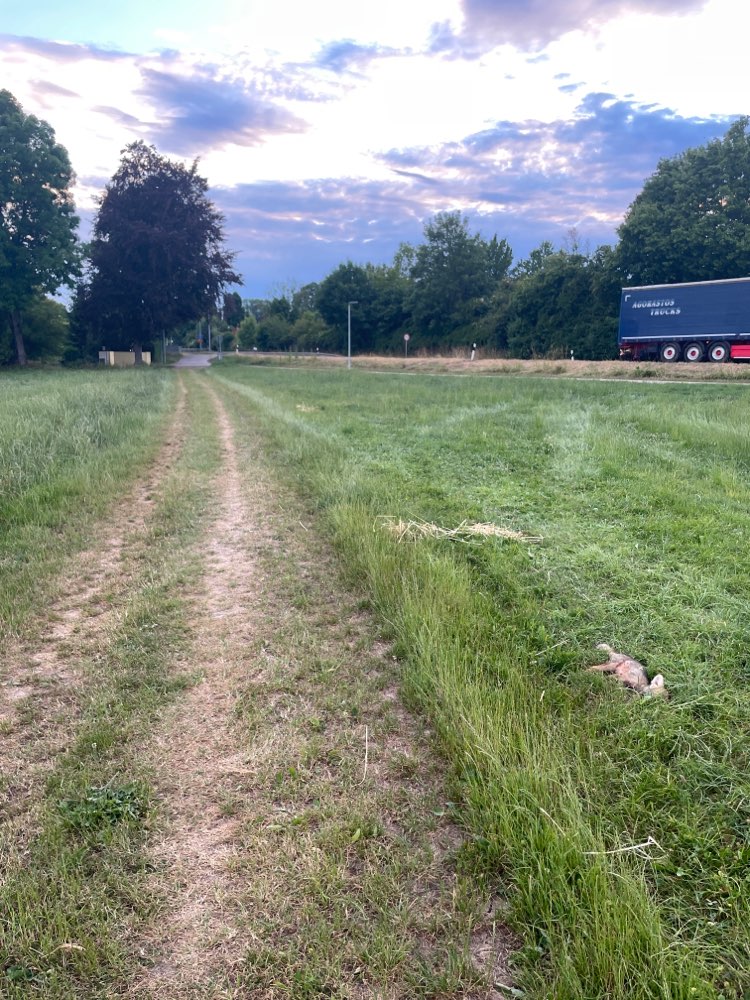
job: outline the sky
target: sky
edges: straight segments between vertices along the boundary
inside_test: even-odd
[[[47,121],[69,153],[77,178],[74,192],[85,238],[100,195],[128,143],[143,139],[171,158],[198,162],[214,202],[224,214],[228,248],[236,251],[244,298],[274,296],[322,279],[341,263],[390,263],[401,242],[420,243],[425,223],[441,211],[461,211],[471,231],[507,239],[518,261],[546,239],[558,246],[613,244],[625,212],[662,159],[722,136],[735,118],[747,112],[746,0],[315,0],[95,0],[0,0],[0,87],[11,91],[27,112]]]

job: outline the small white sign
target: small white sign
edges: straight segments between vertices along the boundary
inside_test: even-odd
[[[410,335],[409,333],[405,333],[404,336],[404,341],[407,342],[410,340]]]

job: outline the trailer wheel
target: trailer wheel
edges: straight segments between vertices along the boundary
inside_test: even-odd
[[[696,342],[691,342],[684,348],[684,360],[690,362],[699,362],[703,360],[705,355],[705,349],[702,343]]]
[[[661,345],[659,353],[660,355],[660,359],[665,362],[675,362],[679,360],[680,354],[680,349],[679,344],[672,342],[668,342]]]
[[[708,353],[709,360],[716,363],[720,363],[727,362],[730,358],[730,347],[728,343],[724,342],[717,342],[710,345]]]

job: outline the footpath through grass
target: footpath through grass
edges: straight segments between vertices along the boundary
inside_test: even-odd
[[[404,682],[410,697],[432,716],[455,774],[461,821],[467,828],[466,865],[509,895],[516,927],[524,936],[517,979],[529,996],[564,998],[742,998],[750,988],[750,799],[747,786],[750,624],[746,601],[750,576],[747,511],[750,504],[750,443],[747,438],[748,398],[745,387],[636,385],[383,376],[341,371],[280,371],[229,363],[212,373],[237,403],[263,422],[279,463],[324,516],[357,584],[368,590],[404,661]],[[666,678],[669,701],[637,699],[584,668],[601,659],[594,646],[602,640],[629,653]],[[466,542],[438,538],[399,542],[379,520],[386,516],[421,519],[450,528],[465,520],[498,524],[545,538],[541,545],[487,538]]]

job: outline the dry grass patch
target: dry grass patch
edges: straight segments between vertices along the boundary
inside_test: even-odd
[[[488,522],[484,523],[474,523],[465,520],[451,529],[434,523],[421,520],[406,520],[387,516],[380,519],[382,527],[397,537],[399,541],[421,538],[445,538],[467,540],[478,537],[492,537],[521,542],[543,542],[542,536],[536,536]]]

